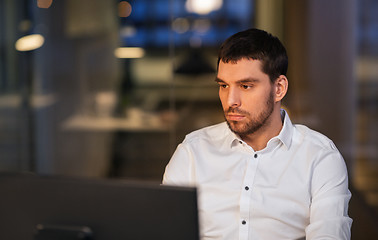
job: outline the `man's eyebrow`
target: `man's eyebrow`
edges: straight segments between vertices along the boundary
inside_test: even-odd
[[[247,79],[242,79],[235,82],[239,83],[255,83],[260,82],[260,80],[255,78],[245,78]]]
[[[238,83],[255,83],[260,82],[260,80],[255,78],[244,78],[246,79],[241,79],[235,82]],[[217,77],[215,78],[215,82],[220,83],[225,83],[225,81]]]

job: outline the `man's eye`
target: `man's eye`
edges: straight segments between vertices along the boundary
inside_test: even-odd
[[[220,84],[220,87],[223,88],[227,88],[227,85],[225,84]]]
[[[248,89],[252,87],[249,85],[242,85],[240,86],[244,89]]]

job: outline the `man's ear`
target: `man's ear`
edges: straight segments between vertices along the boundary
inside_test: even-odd
[[[274,85],[275,89],[275,102],[278,102],[282,100],[286,94],[288,90],[288,80],[286,76],[284,75],[280,75],[276,80]]]

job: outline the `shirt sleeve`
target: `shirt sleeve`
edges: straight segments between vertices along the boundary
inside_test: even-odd
[[[348,176],[346,166],[344,160],[341,155],[337,150],[333,149],[332,151],[324,152],[319,155],[313,166],[313,172],[311,184],[311,191],[312,199],[310,211],[310,223],[306,229],[306,239],[316,240],[319,239],[326,240],[328,239],[349,240],[351,236],[350,228],[351,229],[352,220],[348,215],[348,204],[351,197],[351,193],[348,189]]]
[[[191,153],[186,145],[182,143],[183,144],[179,144],[176,150],[172,156],[168,164],[165,169],[165,173],[164,174],[162,183],[166,185],[189,186],[194,186],[193,167],[193,158]]]

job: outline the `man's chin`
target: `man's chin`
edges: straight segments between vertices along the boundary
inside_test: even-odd
[[[243,133],[245,131],[245,127],[244,124],[238,121],[227,121],[229,127],[231,131],[232,131],[237,134]]]

